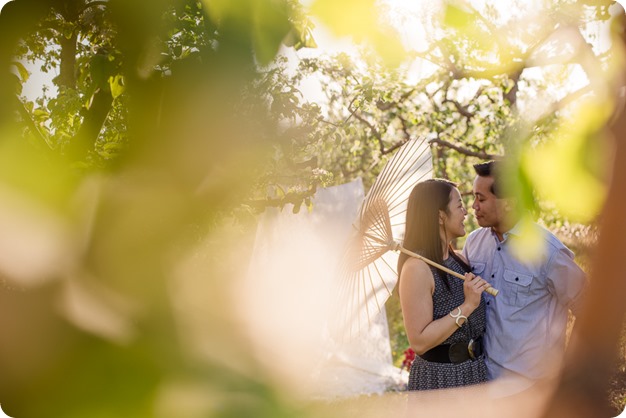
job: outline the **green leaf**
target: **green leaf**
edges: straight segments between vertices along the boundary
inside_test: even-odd
[[[125,89],[124,83],[124,79],[122,75],[118,74],[119,75],[109,77],[109,84],[111,91],[111,92],[113,99],[115,99],[121,95],[124,91]]]
[[[606,187],[600,178],[604,162],[609,160],[609,152],[600,145],[607,142],[600,134],[602,127],[611,113],[609,105],[589,100],[579,106],[571,124],[565,124],[559,128],[554,139],[538,147],[528,150],[523,161],[530,179],[539,193],[555,204],[564,215],[575,221],[588,222],[598,215],[606,194]]]
[[[93,100],[95,96],[95,92],[91,93],[93,94],[88,95],[85,101],[84,105],[87,110],[89,110],[93,102]]]
[[[32,112],[34,116],[41,118],[46,118],[50,116],[49,112],[41,108],[37,108]]]
[[[181,46],[180,44],[174,46],[173,49],[174,56],[179,57],[181,57],[183,50],[182,44]]]
[[[12,64],[10,65],[14,66],[17,70],[22,83],[27,82],[30,76],[30,73],[26,68],[21,62],[14,61],[10,63]]]
[[[448,4],[445,10],[444,19],[444,25],[454,28],[458,30],[462,30],[473,25],[475,18],[473,14],[464,10],[457,6],[452,4]]]
[[[254,30],[253,37],[255,50],[257,58],[262,65],[267,65],[274,59],[283,41],[291,30],[291,26],[289,22],[286,8],[284,3],[267,0],[255,2],[255,8],[253,17],[254,25]]]
[[[376,0],[316,0],[311,7],[312,13],[321,20],[338,37],[350,36],[358,43],[365,41],[374,47],[376,51],[385,61],[389,66],[397,66],[406,56],[406,52],[403,48],[397,35],[384,30],[379,19],[380,6]]]

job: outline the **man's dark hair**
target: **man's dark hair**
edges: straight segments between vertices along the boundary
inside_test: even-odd
[[[487,162],[475,164],[474,163],[473,167],[477,175],[481,177],[491,177],[495,180],[491,186],[490,190],[496,197],[501,198],[503,193],[502,181],[500,173],[501,171],[501,161],[492,160]]]

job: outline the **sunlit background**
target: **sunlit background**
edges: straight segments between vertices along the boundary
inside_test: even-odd
[[[458,181],[467,204],[471,198],[471,163],[506,156],[515,192],[529,215],[554,231],[577,253],[579,263],[589,272],[598,238],[599,215],[605,204],[616,146],[606,129],[622,111],[624,55],[615,20],[624,11],[610,1],[490,1],[259,0],[149,1],[0,1],[1,76],[0,137],[0,406],[11,417],[276,417],[459,416],[475,405],[481,416],[541,416],[554,388],[551,381],[524,392],[504,382],[480,388],[410,396],[403,391],[407,375],[403,352],[408,347],[395,294],[361,337],[346,342],[330,332],[336,300],[336,267],[361,201],[388,159],[408,139],[427,138],[433,157],[433,175]],[[624,342],[602,397],[615,413],[624,408],[626,393]],[[539,248],[530,241],[518,247],[521,257],[535,257]],[[468,230],[477,226],[468,216]]]

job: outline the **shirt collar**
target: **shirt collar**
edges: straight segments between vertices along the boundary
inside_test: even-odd
[[[522,233],[522,228],[521,221],[518,221],[510,230],[504,233],[503,234],[503,238],[502,242],[503,242],[507,241],[508,237],[512,235],[515,236],[520,236]],[[498,240],[497,235],[493,229],[491,229],[491,232],[493,236]]]

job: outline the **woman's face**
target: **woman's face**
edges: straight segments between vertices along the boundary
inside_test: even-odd
[[[447,213],[440,212],[443,214],[443,225],[446,236],[446,242],[465,235],[465,227],[464,222],[467,212],[463,204],[459,190],[457,188],[453,188],[450,193],[450,197],[448,205],[448,209]]]

